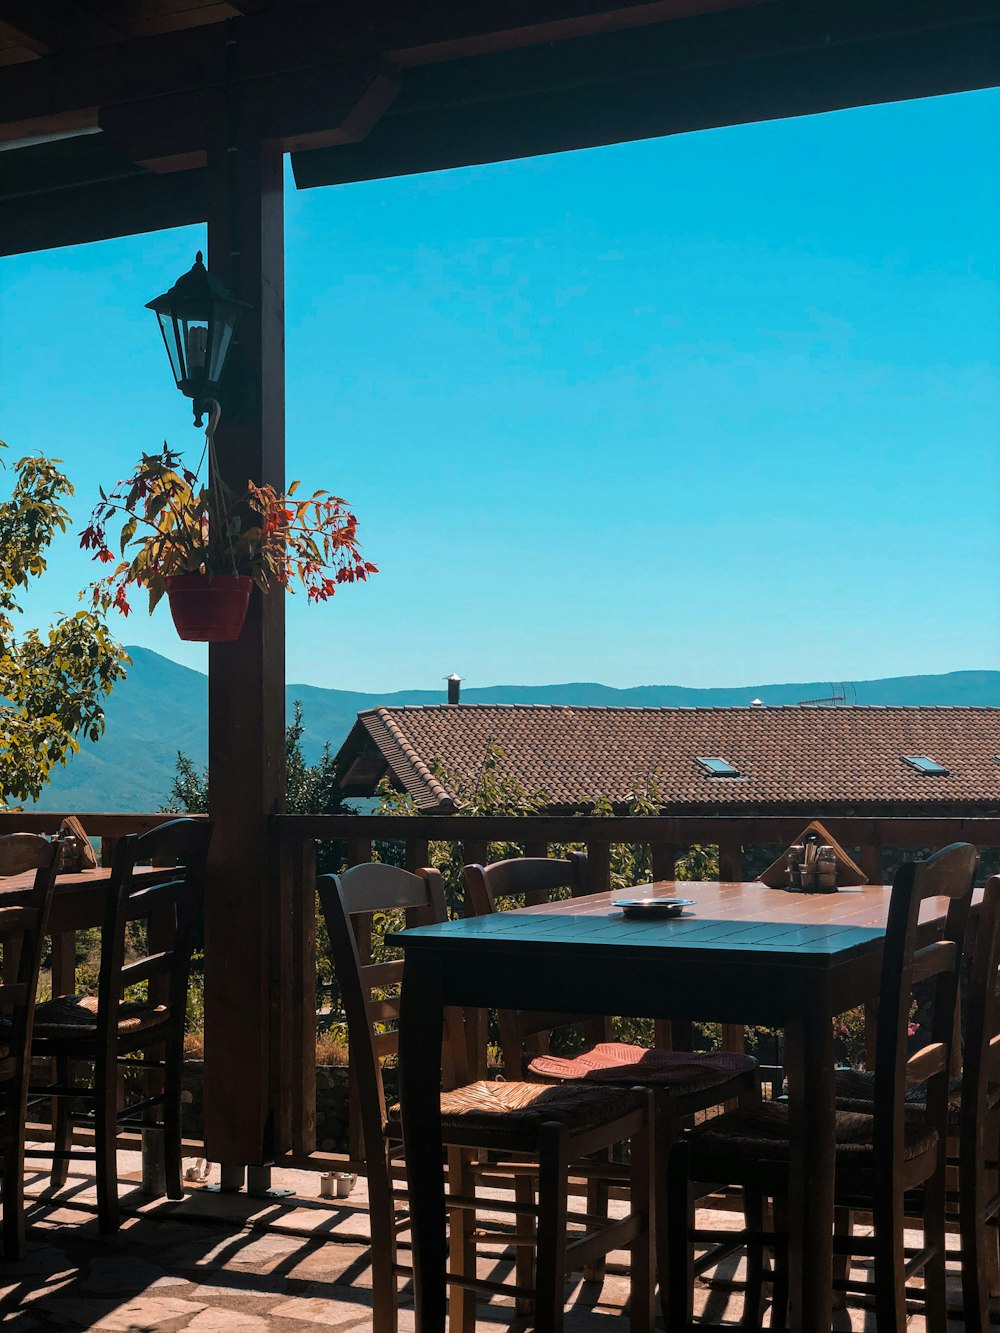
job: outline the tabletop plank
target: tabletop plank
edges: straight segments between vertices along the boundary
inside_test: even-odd
[[[833,923],[884,931],[887,923],[891,885],[850,886],[831,893],[806,893],[772,888],[759,882],[657,881],[626,889],[547,903],[520,910],[544,915],[607,916],[619,911],[612,906],[615,899],[625,897],[677,896],[695,899],[695,906],[687,911],[690,915],[711,920],[793,923],[803,925],[829,925]],[[934,897],[922,903],[921,922],[941,920],[947,914],[948,900]]]
[[[523,909],[410,929],[390,938],[412,949],[430,945],[453,953],[474,950],[506,951],[523,963],[533,953],[570,950],[582,955],[600,955],[610,949],[649,954],[696,952],[720,961],[766,955],[769,963],[782,963],[792,967],[826,967],[882,940],[885,931],[877,927],[861,927],[837,922],[817,923],[692,918],[625,920],[617,910],[598,914],[528,912]]]
[[[105,915],[106,892],[111,879],[111,869],[106,866],[88,870],[59,874],[55,883],[47,930],[53,935],[101,926]],[[0,907],[28,901],[34,880],[33,873],[0,879]],[[133,873],[132,883],[138,886],[147,880],[154,882],[165,873],[163,868],[139,868]]]

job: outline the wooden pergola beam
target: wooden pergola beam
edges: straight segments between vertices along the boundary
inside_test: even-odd
[[[378,59],[337,66],[325,65],[298,72],[262,77],[219,88],[214,86],[108,107],[100,113],[101,131],[126,151],[135,163],[159,172],[191,169],[205,164],[213,113],[220,106],[220,98],[228,100],[234,120],[238,123],[240,141],[269,143],[284,152],[344,144],[364,138],[399,93],[398,75],[386,61]]]
[[[775,31],[801,27],[812,44],[855,39],[859,36],[953,27],[997,17],[997,0],[833,0],[805,5],[799,0],[650,0],[631,4],[621,0],[497,0],[472,6],[460,0],[420,7],[407,0],[373,0],[368,5],[347,7],[315,3],[264,11],[238,19],[97,48],[83,55],[67,52],[7,68],[0,89],[0,121],[26,119],[90,105],[108,106],[247,80],[306,70],[324,65],[385,57],[400,65],[412,67],[636,27],[710,16],[714,12],[738,10],[745,22],[754,12]]]
[[[306,188],[465,166],[769,119],[812,114],[876,102],[924,97],[940,92],[943,77],[954,92],[993,85],[1000,68],[1000,21],[945,32],[927,31],[866,42],[856,51],[835,44],[811,50],[764,51],[748,40],[745,56],[734,52],[730,63],[685,58],[685,41],[644,32],[641,45],[628,33],[605,41],[621,43],[621,64],[606,50],[606,82],[590,82],[580,52],[520,52],[423,70],[361,144],[292,155],[296,186]]]
[[[71,48],[86,48],[102,43],[121,42],[125,33],[92,11],[69,0],[3,0],[0,4],[0,35],[39,56],[47,56],[54,52]]]
[[[165,176],[142,172],[127,177],[46,193],[30,194],[4,201],[0,210],[0,256],[31,252],[204,222],[207,217],[208,186],[205,171],[187,171]]]
[[[195,179],[205,156],[205,124],[223,91],[262,136],[293,152],[293,169],[300,188],[459,166],[717,126],[987,86],[997,82],[1000,65],[1000,3],[996,0],[842,0],[836,5],[775,0],[637,28],[637,17],[663,16],[663,5],[616,6],[605,1],[604,18],[618,30],[541,45],[532,42],[437,64],[413,65],[413,52],[428,58],[431,46],[397,48],[396,59],[412,63],[400,72],[381,57],[338,64],[339,54],[398,37],[405,18],[414,39],[419,18],[427,37],[446,22],[408,13],[389,24],[394,5],[381,4],[364,39],[346,27],[332,44],[327,13],[316,41],[305,40],[316,6],[297,8],[298,69],[287,43],[274,53],[277,73],[261,75],[261,16],[122,45],[131,57],[117,68],[100,115],[105,139],[119,145],[125,166],[110,170],[110,154],[94,140],[24,150],[24,170],[7,161],[0,198],[32,192],[16,185],[36,164],[50,193],[17,200],[0,211],[0,254],[26,251],[205,220],[205,187]],[[467,34],[470,24],[525,19],[525,7],[512,1],[448,16]],[[10,79],[60,64],[56,57],[6,71],[0,86],[0,106],[14,105]],[[530,8],[535,17],[568,24],[569,1],[540,0]],[[178,190],[160,189],[133,167],[177,173]],[[161,61],[156,78],[130,59],[139,47],[149,57],[155,46]],[[495,44],[538,35],[539,27],[494,30]],[[597,5],[572,0],[580,28],[596,22]],[[97,89],[84,74],[60,97],[93,96]],[[225,34],[237,35],[227,67]],[[463,47],[482,45],[466,35]]]

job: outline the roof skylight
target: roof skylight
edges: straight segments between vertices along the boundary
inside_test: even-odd
[[[949,770],[943,765],[931,758],[921,755],[902,755],[903,762],[922,774],[940,776],[949,776]]]
[[[709,775],[721,777],[736,777],[740,776],[739,770],[728,762],[719,757],[710,757],[696,756],[696,760]]]

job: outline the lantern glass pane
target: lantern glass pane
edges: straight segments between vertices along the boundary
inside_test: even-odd
[[[184,377],[184,367],[177,341],[174,322],[169,312],[157,312],[157,317],[175,379],[179,385]]]
[[[205,318],[191,317],[180,320],[180,331],[184,352],[187,379],[194,383],[204,382],[205,377],[209,331],[209,324]]]
[[[221,377],[225,361],[234,332],[235,324],[227,312],[213,320],[212,329],[211,355],[208,364],[208,381],[217,385]]]

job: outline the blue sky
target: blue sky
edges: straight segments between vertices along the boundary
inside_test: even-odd
[[[708,132],[459,171],[300,193],[287,188],[288,475],[347,496],[358,511],[366,554],[383,572],[318,609],[290,600],[287,663],[290,680],[357,689],[434,688],[454,669],[472,685],[597,680],[616,686],[853,679],[1000,665],[1000,293],[999,91],[993,91]],[[171,379],[153,316],[142,307],[191,263],[204,229],[191,228],[0,261],[0,433],[15,455],[39,449],[61,456],[76,484],[78,528],[103,484],[126,474],[139,452],[166,440],[199,456],[201,440]],[[93,569],[67,536],[27,606],[34,620],[71,608]],[[120,637],[204,669],[206,650],[176,640],[166,607],[115,624]]]

